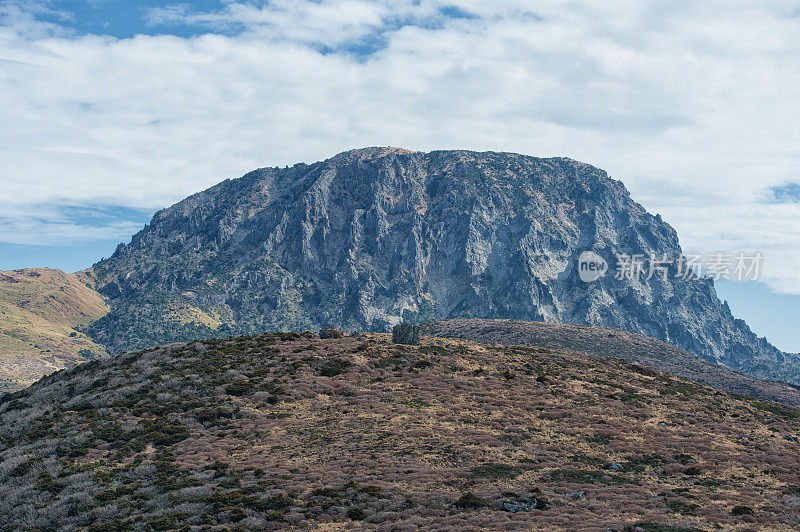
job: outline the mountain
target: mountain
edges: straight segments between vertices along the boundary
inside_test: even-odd
[[[712,280],[678,275],[681,251],[675,230],[631,199],[623,185],[593,166],[566,158],[539,158],[507,153],[456,151],[415,152],[393,148],[369,148],[346,152],[319,163],[282,168],[264,168],[214,186],[156,214],[149,225],[93,268],[100,292],[110,301],[111,312],[88,328],[93,338],[115,352],[198,338],[273,330],[316,330],[328,325],[347,330],[384,331],[403,318],[417,322],[448,318],[506,318],[612,327],[660,339],[709,360],[764,378],[800,382],[799,357],[783,353],[755,334],[718,299]],[[615,270],[617,255],[667,256],[673,260],[665,274],[630,278],[608,274],[593,282],[581,282],[576,258],[591,249]]]
[[[108,312],[108,307],[100,295],[91,288],[94,282],[90,272],[69,274],[59,270],[39,268],[0,272],[0,393],[25,387],[44,375],[84,361],[106,355],[103,347],[95,343],[83,332],[85,327]]]
[[[658,369],[691,381],[736,394],[744,395],[800,407],[800,387],[784,383],[758,379],[722,365],[714,364],[664,342],[641,335],[615,329],[576,325],[508,320],[453,319],[426,323],[420,326],[422,334],[444,338],[460,338],[488,344],[506,344],[544,348],[588,354],[592,356],[621,358],[646,367]]]
[[[624,361],[551,350],[424,338],[421,346],[394,346],[384,334],[369,334],[323,339],[311,334],[283,333],[179,344],[97,360],[45,377],[28,389],[0,397],[0,528],[12,530],[140,530],[207,529],[211,530],[346,529],[393,530],[639,530],[643,531],[794,530],[800,521],[797,502],[800,491],[800,411],[790,407],[727,394]]]

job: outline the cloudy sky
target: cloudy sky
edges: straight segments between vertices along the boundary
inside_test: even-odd
[[[77,270],[112,252],[116,242],[127,240],[156,210],[219,181],[262,166],[312,162],[357,146],[390,145],[422,150],[449,148],[513,151],[540,156],[566,155],[601,167],[626,184],[636,199],[676,227],[685,249],[700,252],[761,252],[764,256],[762,284],[723,284],[720,291],[754,328],[785,348],[800,351],[800,337],[788,320],[800,314],[800,0],[655,0],[516,0],[248,1],[2,0],[0,12],[0,269],[40,264]]]

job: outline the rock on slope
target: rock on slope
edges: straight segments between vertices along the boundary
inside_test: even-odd
[[[461,340],[424,340],[422,346],[398,346],[378,334],[322,340],[313,335],[276,334],[192,343],[105,358],[48,376],[28,389],[0,398],[0,529],[168,530],[187,525],[210,530],[331,529],[514,529],[605,530],[637,525],[643,530],[796,529],[800,524],[799,412],[795,408],[729,395],[627,362],[536,348],[481,345]]]
[[[105,355],[103,347],[94,343],[82,330],[85,326],[101,317],[109,311],[101,296],[89,286],[94,282],[89,272],[70,274],[54,269],[37,268],[0,272],[0,392],[19,389],[36,381],[41,376],[86,360]]]
[[[798,357],[784,354],[752,333],[744,322],[734,319],[727,305],[720,302],[710,280],[673,278],[677,267],[672,265],[669,278],[617,280],[611,274],[591,284],[580,282],[576,269],[578,254],[591,248],[611,262],[616,253],[679,257],[681,252],[675,230],[632,200],[623,185],[595,167],[566,158],[545,159],[506,153],[457,151],[417,152],[388,148],[368,148],[343,153],[323,162],[257,170],[235,180],[226,181],[156,214],[151,223],[107,259],[94,266],[101,292],[110,299],[112,312],[91,327],[92,336],[115,352],[179,340],[272,330],[317,330],[328,325],[343,329],[384,331],[403,317],[417,321],[460,317],[508,318],[614,327],[661,339],[698,355],[758,376],[798,382]]]
[[[784,383],[758,379],[727,367],[709,362],[667,343],[641,335],[610,328],[513,320],[454,319],[427,323],[420,325],[422,334],[445,338],[460,338],[488,344],[506,344],[538,347],[584,353],[594,356],[616,357],[663,371],[728,392],[746,395],[800,407],[800,387]]]

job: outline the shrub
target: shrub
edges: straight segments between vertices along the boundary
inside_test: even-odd
[[[618,475],[612,475],[602,471],[582,470],[554,470],[549,473],[549,480],[552,482],[558,482],[560,481],[579,484],[593,484],[597,483],[612,484],[622,484],[633,483],[630,480]]]
[[[127,433],[129,437],[132,441],[128,444],[132,450],[142,450],[148,442],[158,446],[169,446],[182,441],[189,437],[189,430],[179,422],[162,418],[154,420],[145,420],[142,424],[142,429]],[[84,450],[82,454],[86,454]]]
[[[352,365],[351,361],[336,358],[328,360],[328,361],[319,367],[319,372],[321,376],[332,377],[339,375]]]
[[[316,488],[311,492],[311,496],[317,497],[321,497],[336,498],[340,496],[339,490],[335,488],[329,487],[325,487],[323,488]]]
[[[704,532],[702,529],[682,527],[665,524],[650,522],[639,522],[634,525],[624,529],[625,531],[632,530],[640,530],[643,532]]]
[[[472,474],[477,477],[498,478],[514,478],[520,475],[522,471],[521,467],[504,464],[492,463],[485,463],[472,469]]]
[[[754,510],[751,507],[743,505],[737,505],[731,509],[731,515],[737,516],[752,515],[754,514]]]
[[[148,524],[153,531],[167,531],[176,529],[182,520],[183,521],[190,516],[186,513],[182,512],[174,512],[157,517],[151,520]]]
[[[308,344],[310,345],[300,346],[298,347],[293,350],[294,353],[298,353],[309,350],[316,350],[316,347],[312,344]]]
[[[605,445],[609,444],[611,440],[609,436],[601,434],[597,434],[587,438],[587,442],[591,443],[595,443],[601,445]]]
[[[381,487],[375,486],[364,486],[359,489],[363,493],[377,498],[383,496],[383,491]]]
[[[687,515],[685,514],[691,514],[697,509],[701,507],[697,504],[691,503],[687,503],[677,500],[668,500],[664,502],[671,512]]]
[[[340,338],[344,335],[342,332],[336,329],[330,327],[326,327],[320,331],[319,335],[320,339]]]
[[[360,507],[351,507],[347,513],[347,517],[353,520],[358,521],[365,519],[367,513]]]
[[[253,385],[248,382],[236,382],[228,385],[225,388],[226,393],[233,396],[241,396],[248,395],[253,392]]]
[[[62,488],[61,488],[48,471],[43,471],[38,478],[35,485],[35,488],[40,491],[45,491],[55,495],[60,492]]]
[[[32,469],[34,464],[42,460],[39,458],[34,458],[27,461],[21,463],[14,468],[10,473],[10,477],[21,477],[27,475]]]
[[[221,419],[230,419],[234,417],[234,412],[224,410],[220,408],[205,408],[194,411],[193,414],[196,420],[201,423],[217,421]]]
[[[265,511],[269,510],[272,511],[285,512],[293,505],[293,499],[289,497],[281,495],[275,495],[264,500],[253,503],[252,506],[259,511]]]
[[[486,502],[481,498],[475,495],[471,492],[467,492],[454,502],[454,506],[460,509],[468,510],[471,509],[478,509],[484,506],[486,506]]]

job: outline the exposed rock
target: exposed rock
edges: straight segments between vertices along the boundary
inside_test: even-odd
[[[414,345],[419,345],[419,327],[410,324],[406,322],[404,322],[395,326],[392,331],[392,341],[397,344]]]
[[[328,325],[346,331],[387,331],[402,320],[417,322],[456,317],[488,317],[609,326],[664,340],[703,357],[764,377],[797,381],[797,358],[783,353],[755,335],[717,297],[712,280],[677,277],[677,264],[671,264],[665,275],[631,278],[613,276],[616,255],[666,256],[675,261],[682,253],[675,230],[631,199],[625,187],[598,168],[567,158],[538,158],[507,153],[456,151],[417,152],[388,148],[369,148],[346,152],[317,164],[256,170],[237,180],[228,180],[160,212],[133,239],[95,267],[100,292],[110,299],[112,312],[91,327],[92,336],[115,352],[182,340],[268,330],[317,330]],[[610,273],[590,282],[582,282],[576,259],[587,250],[609,262]]]
[[[550,508],[549,502],[543,498],[522,497],[509,500],[503,501],[502,508],[506,511],[514,513],[519,512],[535,510],[546,510]]]

